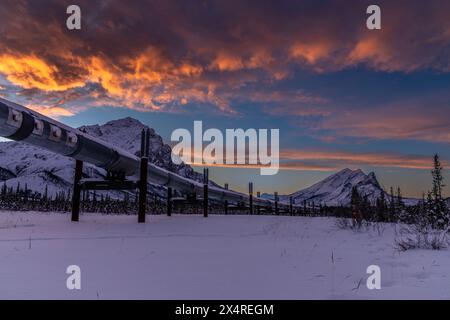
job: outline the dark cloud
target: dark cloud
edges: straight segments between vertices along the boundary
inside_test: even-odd
[[[89,99],[97,104],[121,105],[126,107],[159,111],[194,103],[215,105],[221,112],[235,114],[231,105],[234,99],[243,99],[243,89],[251,101],[275,99],[278,104],[286,103],[291,110],[301,101],[294,99],[295,93],[287,93],[285,101],[275,93],[263,97],[257,92],[252,93],[244,90],[250,84],[258,83],[269,90],[272,84],[287,79],[296,65],[320,74],[362,65],[374,70],[409,73],[425,69],[441,72],[450,72],[450,18],[450,1],[377,1],[382,9],[382,31],[370,31],[365,28],[365,9],[371,2],[363,0],[317,1],[125,1],[118,0],[100,1],[78,0],[77,4],[82,8],[82,31],[70,31],[65,28],[66,8],[74,1],[56,0],[3,0],[0,4],[0,73],[30,97],[39,95],[60,96],[54,100],[67,102],[73,99]]]

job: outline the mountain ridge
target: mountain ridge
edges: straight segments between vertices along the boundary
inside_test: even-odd
[[[349,206],[351,201],[351,191],[354,186],[362,196],[366,196],[371,204],[375,204],[377,200],[383,192],[386,199],[390,197],[381,186],[374,172],[366,174],[360,169],[353,170],[345,168],[308,187],[287,195],[279,195],[279,201],[288,202],[291,196],[295,204],[301,205],[305,202],[310,206],[313,202],[315,205],[338,206]],[[417,203],[419,199],[405,198],[405,204],[410,205]],[[262,197],[270,199],[273,199],[273,195],[263,194]]]

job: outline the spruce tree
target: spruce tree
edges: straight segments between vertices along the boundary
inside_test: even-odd
[[[390,212],[391,217],[395,217],[396,215],[396,207],[395,203],[393,187],[391,185],[390,190],[389,200]]]
[[[28,187],[27,183],[25,183],[24,196],[24,202],[26,203],[28,200]]]
[[[43,198],[44,201],[46,201],[48,200],[48,187],[46,184]]]
[[[358,191],[355,185],[352,187],[351,196],[351,206],[352,216],[353,226],[356,227],[360,227],[362,222],[362,214],[361,209],[363,204],[363,200]]]
[[[433,160],[433,170],[431,171],[433,179],[433,185],[432,190],[429,194],[428,199],[428,215],[431,223],[434,228],[440,229],[444,229],[448,227],[450,221],[449,212],[445,201],[442,196],[442,190],[445,185],[443,182],[444,179],[442,173],[443,168],[440,161],[439,156],[435,153]]]
[[[17,185],[15,195],[16,202],[17,201],[20,199],[20,182],[18,182]]]
[[[3,200],[4,199],[7,193],[7,188],[6,183],[4,180],[3,185],[1,190],[1,194]]]
[[[386,203],[385,194],[386,193],[382,192],[381,193],[376,203],[376,220],[379,222],[385,221],[386,219],[386,215],[387,207]]]
[[[397,187],[396,201],[397,207],[400,211],[404,206],[404,203],[403,198],[400,187]]]

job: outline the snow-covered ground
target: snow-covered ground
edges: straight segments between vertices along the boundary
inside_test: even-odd
[[[71,223],[69,214],[0,212],[0,298],[87,299],[345,299],[450,299],[450,255],[448,251],[429,251],[417,250],[398,252],[394,247],[394,229],[388,224],[382,236],[375,232],[361,233],[338,229],[333,218],[282,217],[268,216],[226,216],[212,215],[206,219],[200,216],[176,215],[169,217],[148,215],[146,224],[137,224],[137,216],[108,216],[93,214],[82,215],[80,223]],[[81,290],[67,290],[66,285],[66,267],[75,264],[81,267]],[[366,268],[373,264],[381,266],[381,290],[369,290],[366,286]]]

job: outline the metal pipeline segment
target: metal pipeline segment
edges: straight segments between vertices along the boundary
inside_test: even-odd
[[[0,136],[13,140],[27,143],[36,146],[44,148],[56,153],[93,164],[106,170],[132,176],[138,173],[140,160],[137,156],[78,130],[16,103],[0,98]],[[201,194],[203,189],[203,184],[168,171],[153,164],[149,164],[149,181],[155,184],[173,188],[182,192]],[[209,197],[220,201],[239,202],[248,201],[248,195],[234,191],[223,189],[209,185]],[[271,206],[273,201],[254,197],[253,204]]]

